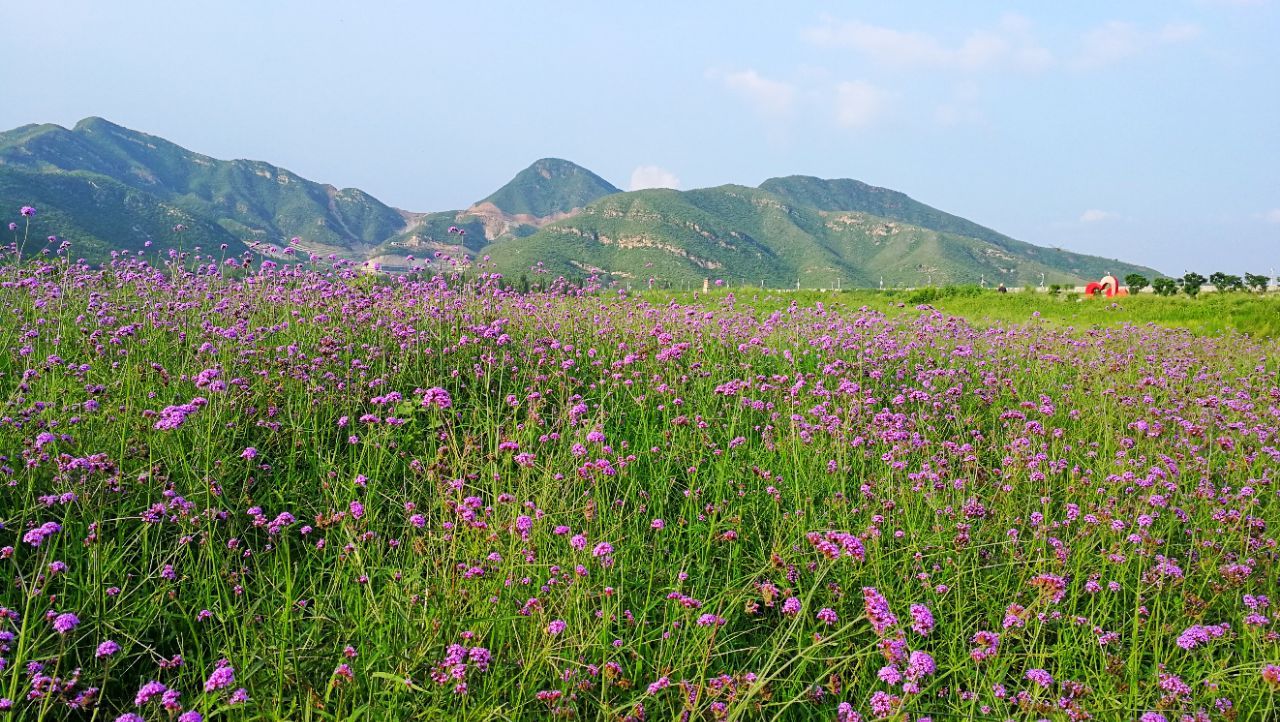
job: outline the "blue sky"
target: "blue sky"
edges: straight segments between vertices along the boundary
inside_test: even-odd
[[[912,2],[729,3],[460,2],[100,2],[49,0],[9,11],[0,56],[0,127],[47,121],[67,125],[94,114],[216,157],[265,159],[318,181],[361,188],[396,206],[421,211],[466,207],[539,157],[558,156],[583,164],[621,187],[667,185],[690,188],[794,174],[855,178],[890,188],[1027,241],[1145,263],[1169,273],[1280,269],[1280,0],[1167,0],[1156,2]]]

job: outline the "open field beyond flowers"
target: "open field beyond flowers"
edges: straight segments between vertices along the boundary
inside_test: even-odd
[[[159,267],[125,257],[100,270],[49,259],[0,271],[0,719],[201,720],[314,719],[763,719],[1266,720],[1280,717],[1280,639],[1276,525],[1280,523],[1280,346],[1265,335],[1199,335],[1156,325],[1083,326],[1030,317],[973,324],[929,307],[869,309],[780,294],[655,299],[565,289],[520,297],[483,281],[370,279],[341,264],[263,265],[227,279],[214,258]]]

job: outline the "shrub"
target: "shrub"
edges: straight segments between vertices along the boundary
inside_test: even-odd
[[[1173,296],[1177,291],[1177,284],[1175,280],[1170,278],[1156,278],[1151,283],[1154,294],[1161,296]]]
[[[1149,280],[1143,275],[1136,273],[1132,273],[1125,276],[1124,280],[1131,293],[1138,294],[1145,288],[1151,284]]]
[[[1243,280],[1246,285],[1255,292],[1265,292],[1270,280],[1267,275],[1260,274],[1246,273]]]
[[[1188,272],[1182,278],[1182,289],[1185,294],[1192,298],[1197,297],[1202,287],[1207,280],[1205,277],[1195,272]]]

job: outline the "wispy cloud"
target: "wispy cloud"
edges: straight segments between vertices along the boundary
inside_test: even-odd
[[[708,71],[708,76],[721,82],[726,88],[746,101],[759,113],[766,116],[777,117],[788,115],[795,105],[797,93],[795,87],[788,83],[763,76],[753,69],[748,69],[732,72]]]
[[[935,109],[934,116],[939,125],[946,126],[981,123],[986,120],[986,116],[979,104],[980,92],[978,85],[971,81],[965,81],[954,85],[950,99],[938,105]]]
[[[1204,5],[1236,7],[1256,7],[1266,5],[1268,0],[1199,0],[1199,4]]]
[[[864,80],[840,82],[836,87],[835,100],[837,122],[842,126],[848,128],[863,128],[871,125],[881,118],[889,107],[891,97],[884,89]]]
[[[1275,208],[1260,214],[1261,219],[1269,223],[1273,223],[1280,224],[1280,208]]]
[[[659,188],[680,189],[680,179],[672,172],[656,165],[642,165],[635,168],[630,177],[629,190],[633,191],[650,188]]]
[[[1036,39],[1030,20],[1020,15],[1012,14],[1003,17],[994,27],[971,30],[961,38],[950,42],[930,33],[892,28],[854,20],[838,20],[828,16],[804,32],[809,43],[822,47],[851,49],[877,65],[890,68],[940,70],[971,72],[1002,70],[1041,71],[1057,64],[1079,69],[1101,68],[1162,46],[1178,44],[1194,39],[1202,33],[1201,26],[1185,22],[1171,22],[1159,27],[1143,27],[1116,19],[1087,30],[1076,40],[1076,50],[1061,54],[1066,61],[1055,63],[1056,53]]]
[[[1097,223],[1120,218],[1120,214],[1115,212],[1098,209],[1088,209],[1081,214],[1079,221],[1083,223]]]
[[[1088,31],[1082,36],[1079,49],[1069,63],[1073,67],[1086,70],[1104,67],[1165,45],[1181,43],[1198,37],[1202,31],[1199,26],[1188,23],[1170,23],[1156,29],[1144,29],[1127,22],[1110,21]]]
[[[807,30],[804,35],[811,43],[823,47],[851,48],[876,64],[900,68],[953,69],[973,71],[995,68],[1012,68],[1022,70],[1041,70],[1052,63],[1052,53],[1036,42],[1032,35],[1030,22],[1022,16],[1008,14],[995,28],[975,30],[955,44],[949,44],[931,34],[914,31],[904,31],[857,21],[840,21],[825,16],[818,25]]]

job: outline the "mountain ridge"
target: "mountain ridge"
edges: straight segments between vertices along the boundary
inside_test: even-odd
[[[217,159],[98,117],[88,117],[68,129],[54,124],[30,124],[0,133],[0,209],[39,200],[48,212],[40,217],[73,242],[77,254],[103,261],[113,250],[142,248],[146,241],[169,241],[182,246],[223,244],[238,251],[250,243],[267,254],[281,253],[294,237],[294,249],[370,262],[390,271],[418,269],[440,254],[456,258],[490,256],[492,267],[507,274],[548,271],[568,275],[598,273],[630,282],[656,277],[666,285],[714,276],[733,283],[878,285],[882,283],[917,285],[925,278],[958,283],[985,281],[1019,285],[1040,278],[1077,283],[1105,272],[1153,272],[1140,266],[1029,244],[918,201],[901,192],[853,180],[794,175],[769,178],[757,187],[730,185],[684,191],[661,189],[625,192],[584,167],[560,158],[537,159],[492,193],[465,209],[422,213],[392,207],[360,189],[315,182],[266,161]],[[179,223],[186,228],[181,239],[171,229]]]

